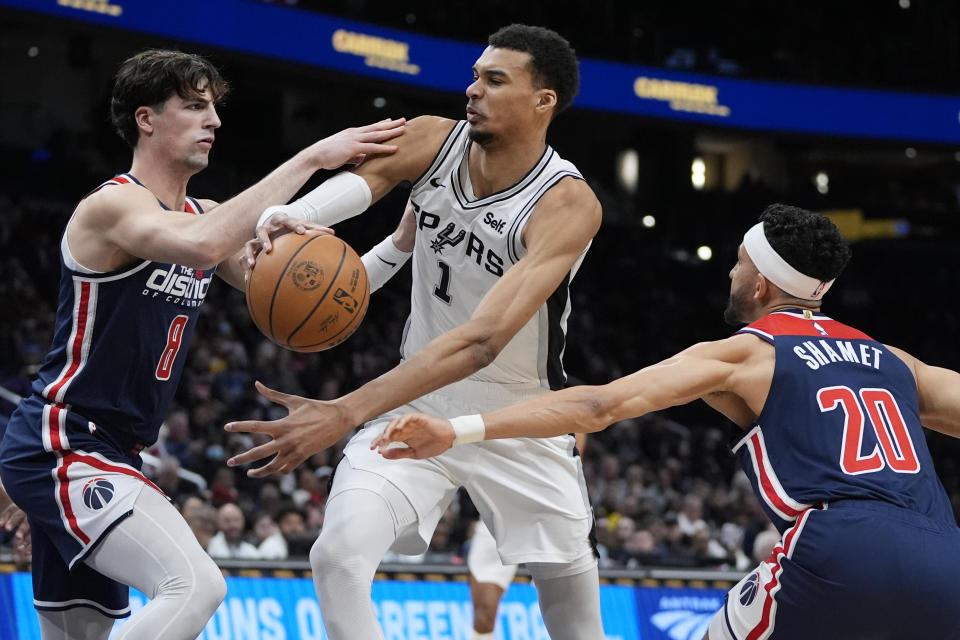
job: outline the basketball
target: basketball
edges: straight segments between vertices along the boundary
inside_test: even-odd
[[[307,232],[303,235],[288,233],[274,239],[272,252],[260,254],[246,284],[246,297],[249,313],[257,327],[276,344],[294,351],[313,352],[329,349],[343,342],[359,327],[368,307],[369,287],[366,271],[357,253],[347,244],[335,236]]]

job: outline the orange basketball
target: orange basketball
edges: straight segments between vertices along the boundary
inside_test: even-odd
[[[303,235],[288,233],[274,239],[272,252],[260,254],[246,284],[246,299],[249,312],[255,324],[266,336],[279,345],[295,351],[312,352],[329,349],[346,340],[359,326],[368,308],[369,286],[366,271],[359,257],[351,247],[335,236],[307,232]]]

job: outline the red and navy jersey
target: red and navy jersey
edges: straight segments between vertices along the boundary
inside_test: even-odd
[[[155,442],[159,428],[173,399],[196,320],[214,272],[139,259],[111,272],[93,272],[78,264],[71,255],[64,232],[60,247],[61,277],[55,331],[52,345],[32,389],[50,403],[61,406],[87,423],[89,430],[114,442],[123,451],[138,450]],[[118,184],[139,183],[127,173],[103,183],[92,192]],[[198,201],[187,197],[185,211],[195,214],[203,213]]]
[[[809,507],[841,499],[879,500],[906,508],[942,522],[953,522],[952,507],[933,467],[920,422],[916,381],[909,367],[883,345],[859,331],[819,313],[806,311],[776,311],[740,330],[771,343],[776,351],[775,369],[768,397],[756,423],[734,448],[767,514],[782,531]]]

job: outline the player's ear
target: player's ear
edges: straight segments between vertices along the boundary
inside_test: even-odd
[[[542,89],[537,91],[537,99],[536,108],[538,112],[548,111],[556,108],[557,102],[557,95],[555,91],[551,89]]]
[[[770,289],[770,284],[764,276],[758,272],[756,278],[754,296],[756,300],[761,302],[765,300],[771,292]]]
[[[150,135],[154,129],[154,119],[156,112],[150,107],[146,106],[142,106],[137,108],[134,114],[134,118],[137,125],[141,132]]]

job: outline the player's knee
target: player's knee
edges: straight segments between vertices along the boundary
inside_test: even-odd
[[[568,563],[527,563],[527,568],[535,581],[548,580],[578,575],[587,571],[594,569],[597,565],[597,561],[591,549],[584,552],[581,556]]]
[[[226,596],[227,586],[221,571],[212,559],[206,558],[194,564],[194,580],[188,593],[187,606],[190,614],[198,620],[202,620],[204,625],[215,612]]]
[[[314,573],[322,572],[334,569],[342,558],[339,558],[334,544],[329,541],[330,536],[321,534],[314,543],[311,548],[309,554],[309,559],[311,567]]]
[[[343,577],[359,577],[365,570],[365,563],[361,555],[351,548],[349,543],[339,540],[328,532],[325,536],[323,533],[312,545],[309,556],[312,571],[327,581],[334,582]]]
[[[227,593],[227,585],[223,575],[219,568],[214,565],[216,569],[205,580],[201,590],[205,595],[205,609],[209,610],[209,616],[210,618],[224,600]]]

